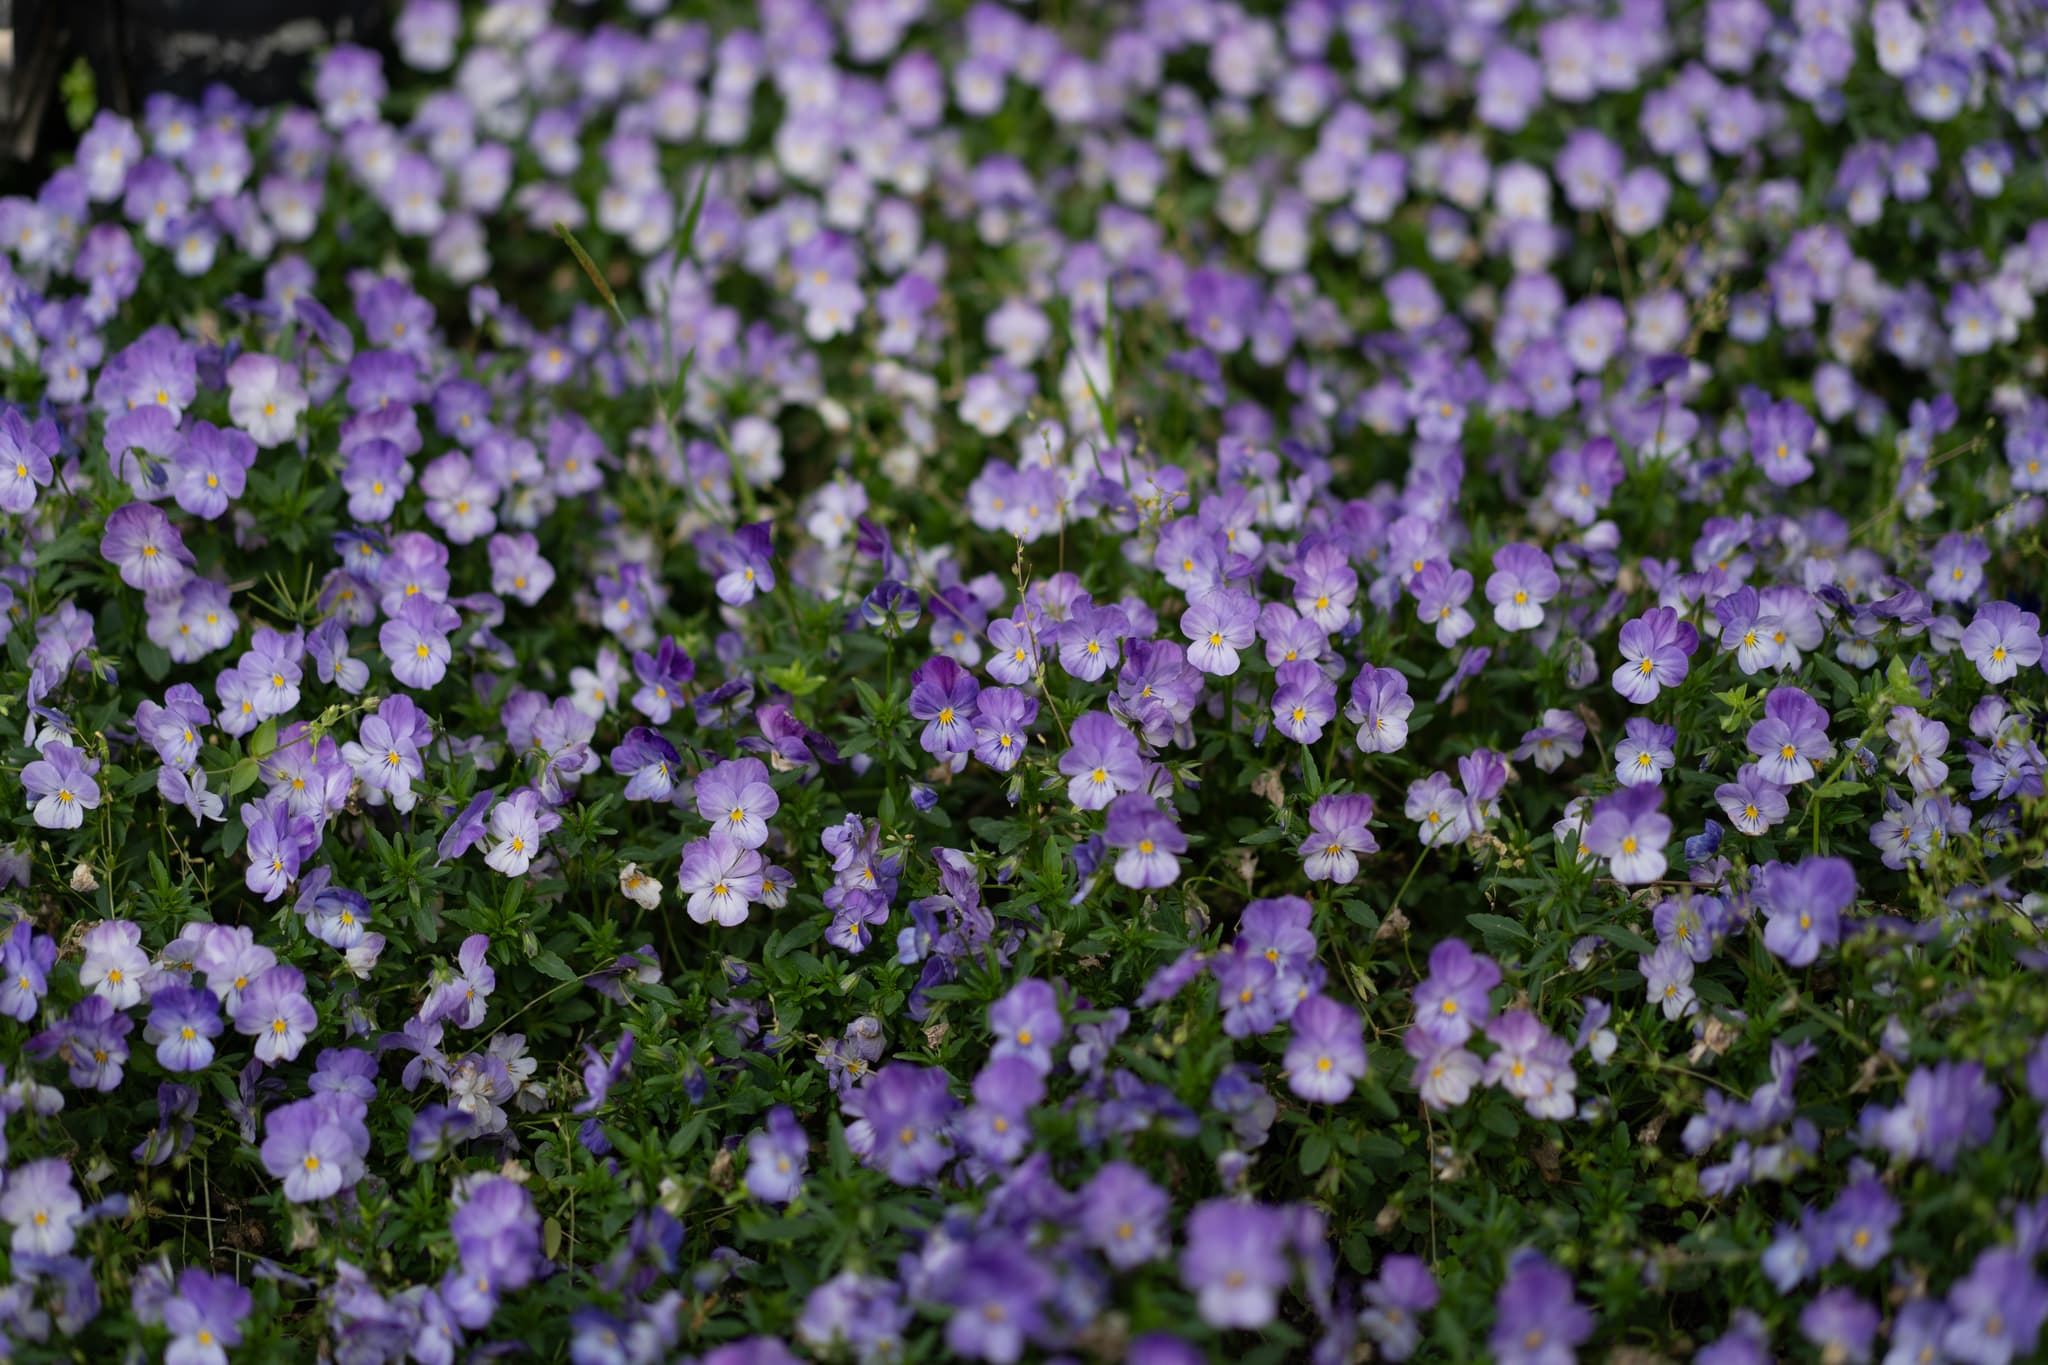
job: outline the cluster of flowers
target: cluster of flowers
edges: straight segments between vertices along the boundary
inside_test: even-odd
[[[103,110],[35,193],[0,198],[0,766],[20,779],[0,848],[0,1217],[12,1230],[0,1318],[7,1353],[147,1340],[181,1365],[324,1348],[351,1365],[562,1350],[581,1365],[1047,1355],[1183,1365],[1264,1341],[1270,1358],[1561,1361],[1649,1334],[1712,1365],[1781,1357],[2006,1363],[2037,1350],[2048,1309],[2048,1019],[2028,981],[2045,968],[2042,554],[2048,519],[2048,191],[2035,144],[2048,108],[2048,29],[1980,0],[1461,2],[1168,0],[1046,24],[996,1],[782,0],[687,18],[660,0],[555,9],[543,0],[404,0],[386,55],[346,45],[319,58],[303,108],[151,95],[139,122]]]

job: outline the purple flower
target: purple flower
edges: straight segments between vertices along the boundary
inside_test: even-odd
[[[1766,832],[1789,813],[1789,805],[1783,788],[1762,774],[1756,764],[1745,764],[1738,770],[1735,781],[1717,786],[1715,793],[1716,800],[1738,831],[1750,835],[1758,835]]]
[[[1383,1358],[1398,1362],[1408,1360],[1420,1343],[1422,1331],[1421,1315],[1436,1307],[1441,1292],[1427,1265],[1415,1256],[1394,1254],[1379,1262],[1379,1272],[1365,1287],[1364,1293],[1368,1306],[1359,1314],[1359,1326],[1374,1342]]]
[[[461,618],[454,609],[421,593],[406,597],[393,617],[380,628],[379,644],[392,669],[393,676],[406,687],[430,690],[444,678],[453,651],[447,636],[459,627]]]
[[[1946,1298],[1950,1316],[1940,1343],[1951,1358],[1973,1365],[2005,1365],[2015,1359],[2031,1356],[2037,1346],[2044,1319],[2048,1319],[2048,1287],[2031,1267],[2032,1255],[2007,1247],[1993,1247],[1979,1253],[1969,1274],[1953,1283]]]
[[[196,560],[162,511],[148,504],[137,502],[123,506],[108,517],[100,544],[100,556],[119,570],[122,581],[132,588],[153,592],[180,588],[191,576]]]
[[[1498,1365],[1567,1365],[1576,1360],[1576,1350],[1592,1333],[1594,1321],[1591,1313],[1575,1299],[1571,1277],[1534,1251],[1518,1253],[1496,1298],[1496,1319],[1487,1341]]]
[[[913,671],[908,707],[913,718],[927,722],[920,737],[920,747],[937,758],[970,751],[975,747],[974,726],[979,686],[974,677],[953,658],[940,654]]]
[[[1257,603],[1250,595],[1236,589],[1214,587],[1199,593],[1180,619],[1181,631],[1190,642],[1186,659],[1201,672],[1219,676],[1234,675],[1239,665],[1239,651],[1251,646],[1256,641]]]
[[[176,1293],[162,1305],[163,1326],[173,1335],[164,1357],[167,1365],[226,1365],[226,1349],[241,1344],[241,1328],[253,1309],[253,1298],[249,1290],[228,1276],[214,1274],[195,1268],[182,1269],[176,1282]]]
[[[1469,804],[1465,796],[1443,772],[1435,772],[1410,784],[1405,795],[1404,815],[1418,823],[1418,837],[1425,847],[1458,843],[1473,832]]]
[[[50,936],[37,934],[29,920],[23,919],[15,922],[0,947],[0,1014],[24,1023],[34,1018],[40,1002],[49,990],[48,978],[57,956],[58,942]]]
[[[218,429],[208,422],[196,419],[184,433],[184,439],[172,461],[172,492],[181,510],[208,520],[219,517],[244,490],[247,472],[255,463],[257,444],[241,431]]]
[[[767,765],[752,757],[721,761],[700,774],[695,785],[697,809],[700,815],[711,822],[714,832],[722,832],[743,849],[759,849],[768,838],[767,822],[780,810],[780,798],[770,783]]]
[[[957,1358],[981,1360],[1009,1365],[1022,1357],[1027,1341],[1045,1326],[1044,1306],[1059,1287],[1054,1275],[1024,1244],[1005,1238],[988,1238],[970,1245],[954,1268],[943,1300],[950,1306],[945,1335],[947,1351]]]
[[[1070,747],[1059,759],[1058,770],[1069,778],[1068,795],[1076,807],[1083,810],[1102,810],[1119,794],[1137,789],[1144,784],[1144,763],[1135,737],[1104,711],[1087,711],[1073,722]]]
[[[1057,625],[1051,633],[1052,641],[1057,644],[1062,667],[1075,678],[1089,682],[1097,681],[1120,663],[1119,641],[1130,632],[1130,619],[1117,607],[1082,603],[1076,605],[1070,617]]]
[[[1170,811],[1160,809],[1149,794],[1133,791],[1117,797],[1108,807],[1104,841],[1109,847],[1121,850],[1114,869],[1115,880],[1124,886],[1145,891],[1171,885],[1178,876],[1179,866],[1176,855],[1187,852],[1188,842]]]
[[[976,700],[974,756],[1000,772],[1013,770],[1029,743],[1028,729],[1037,717],[1039,701],[1015,687],[991,687],[982,691]]]
[[[1574,712],[1555,708],[1544,710],[1541,725],[1524,733],[1520,744],[1511,756],[1518,761],[1532,758],[1540,771],[1554,772],[1568,759],[1575,759],[1582,753],[1587,731],[1585,724]]]
[[[772,523],[764,521],[739,528],[732,536],[719,542],[712,556],[716,574],[715,590],[720,600],[730,605],[741,606],[751,602],[757,593],[772,591],[777,584],[772,564]]]
[[[532,1197],[523,1185],[505,1176],[489,1176],[473,1184],[449,1224],[464,1275],[488,1281],[488,1293],[517,1291],[530,1283],[541,1265],[542,1221]]]
[[[678,891],[688,896],[687,911],[698,924],[715,923],[727,928],[746,920],[751,902],[762,900],[765,888],[764,863],[760,854],[717,828],[707,838],[694,841],[685,848],[678,876]]]
[[[287,803],[279,797],[266,797],[263,802],[242,805],[239,816],[247,831],[246,851],[250,860],[244,878],[248,888],[270,902],[282,897],[299,875],[303,859],[318,842],[318,830],[310,819],[292,814]]]
[[[744,1180],[748,1195],[771,1204],[788,1204],[800,1193],[808,1159],[808,1139],[787,1106],[778,1105],[770,1110],[764,1128],[755,1131],[747,1140],[748,1164]]]
[[[636,726],[630,730],[608,756],[608,762],[613,771],[629,779],[622,794],[627,801],[667,801],[673,791],[681,760],[679,753],[659,732],[649,728]],[[765,840],[765,826],[761,834]]]
[[[1079,1193],[1079,1229],[1082,1237],[1118,1270],[1130,1270],[1161,1257],[1169,1247],[1166,1224],[1171,1204],[1169,1196],[1136,1167],[1121,1161],[1111,1161],[1099,1168]]]
[[[260,1150],[265,1169],[282,1183],[286,1197],[297,1204],[323,1200],[353,1186],[365,1173],[370,1141],[364,1122],[365,1105],[354,1096],[329,1092],[273,1109],[265,1118],[266,1134]]]
[[[1351,1095],[1356,1081],[1364,1077],[1367,1066],[1362,1026],[1356,1012],[1324,996],[1313,996],[1296,1007],[1291,1022],[1293,1034],[1283,1061],[1293,1093],[1307,1100],[1329,1103],[1339,1103]]]
[[[1860,1120],[1866,1145],[1879,1145],[1899,1160],[1922,1158],[1944,1173],[1952,1171],[1963,1150],[1988,1142],[1995,1128],[2001,1092],[1986,1076],[1980,1062],[1944,1063],[1916,1069],[1908,1078],[1899,1104],[1888,1110],[1874,1104],[1865,1110]]]
[[[1534,546],[1518,541],[1501,547],[1493,556],[1494,571],[1488,578],[1485,589],[1487,600],[1493,605],[1496,624],[1509,631],[1533,630],[1544,621],[1543,605],[1556,596],[1562,585],[1548,555]]]
[[[1449,648],[1476,629],[1474,619],[1464,605],[1471,595],[1474,580],[1468,571],[1451,567],[1447,561],[1431,558],[1408,582],[1408,590],[1415,596],[1417,620],[1434,627],[1435,637],[1440,646]]]
[[[1624,721],[1624,738],[1615,746],[1615,771],[1618,782],[1626,786],[1661,784],[1663,774],[1676,765],[1675,745],[1678,737],[1675,727],[1660,724],[1641,716],[1632,716]]]
[[[1613,686],[1627,700],[1640,706],[1654,700],[1664,688],[1674,687],[1685,679],[1689,670],[1689,657],[1697,649],[1698,635],[1692,624],[1683,621],[1672,607],[1658,607],[1625,624],[1620,631],[1620,651],[1624,662],[1613,674]]]
[[[1043,1074],[1052,1070],[1055,1047],[1065,1032],[1054,989],[1042,980],[1027,978],[1019,982],[989,1008],[989,1025],[997,1040],[990,1057],[1019,1056],[1030,1062]]]
[[[653,654],[637,650],[633,656],[633,670],[641,685],[630,701],[634,708],[658,726],[668,722],[687,685],[695,676],[695,663],[671,636],[664,636]]]
[[[1839,857],[1810,857],[1793,866],[1773,861],[1757,874],[1757,893],[1767,921],[1762,939],[1771,952],[1789,965],[1801,968],[1812,963],[1824,948],[1832,948],[1841,938],[1841,915],[1856,899],[1856,882],[1849,862]]]
[[[539,793],[530,788],[523,788],[492,807],[489,819],[490,847],[485,857],[486,864],[507,877],[524,876],[534,860],[541,855],[543,837],[561,824],[562,816],[544,803]]]
[[[457,1027],[472,1029],[480,1026],[486,1017],[487,1003],[496,986],[495,972],[488,964],[487,957],[490,941],[487,935],[479,933],[468,935],[458,949],[455,975],[444,978],[437,969],[437,983],[419,1010],[419,1018],[426,1023],[448,1022]]]
[[[2035,613],[2023,611],[2011,603],[2000,600],[1980,606],[1961,639],[1962,653],[1975,665],[1986,682],[1995,685],[2010,681],[2021,668],[2031,668],[2044,656],[2040,619]]]
[[[1409,694],[1406,677],[1395,669],[1378,667],[1367,664],[1353,681],[1346,717],[1359,726],[1357,741],[1360,751],[1367,754],[1395,752],[1405,746],[1408,735],[1408,718],[1416,705]]]
[[[1817,429],[1813,417],[1798,402],[1783,400],[1772,404],[1751,416],[1750,454],[1753,461],[1772,484],[1790,486],[1805,481],[1815,471],[1809,455]]]
[[[945,1071],[898,1062],[877,1070],[865,1085],[842,1095],[842,1104],[858,1100],[858,1115],[868,1128],[869,1149],[863,1154],[868,1163],[882,1170],[897,1185],[921,1186],[934,1179],[951,1159],[950,1124],[958,1103],[952,1098]]]
[[[1815,763],[1826,761],[1835,752],[1826,735],[1829,713],[1801,689],[1787,686],[1773,689],[1765,699],[1764,717],[1751,727],[1746,740],[1748,750],[1758,758],[1757,769],[1766,778],[1784,787],[1808,781],[1815,775]]]
[[[1664,795],[1660,786],[1635,786],[1622,788],[1596,802],[1583,839],[1591,853],[1610,859],[1610,871],[1617,881],[1631,885],[1653,882],[1662,877],[1667,867],[1665,852],[1673,831],[1672,821],[1660,811]]]
[[[214,1059],[214,1039],[224,1030],[218,1004],[210,991],[184,986],[162,989],[152,998],[150,1018],[144,1032],[144,1039],[155,1044],[158,1063],[173,1073],[202,1070]]]
[[[1179,1263],[1181,1283],[1197,1296],[1197,1311],[1210,1327],[1257,1329],[1271,1321],[1277,1310],[1278,1294],[1290,1281],[1285,1220],[1279,1212],[1259,1204],[1214,1198],[1197,1206],[1186,1222],[1187,1243]]]
[[[1503,980],[1499,966],[1489,957],[1473,953],[1461,939],[1446,938],[1431,951],[1428,973],[1414,990],[1415,1028],[1448,1046],[1462,1044],[1491,1017],[1490,991]]]
[[[296,968],[280,965],[269,968],[242,988],[233,1016],[237,1032],[255,1039],[254,1056],[266,1063],[295,1060],[318,1023],[318,1015],[306,995],[304,975]]]
[[[38,487],[49,487],[54,477],[53,457],[60,453],[60,442],[55,421],[44,417],[32,425],[20,411],[10,406],[0,413],[0,511],[17,515],[28,512],[35,504]]]
[[[101,794],[93,776],[100,766],[97,760],[86,758],[64,740],[51,740],[44,746],[41,757],[23,766],[19,778],[38,826],[47,829],[77,829],[82,824],[85,811],[97,808]]]
[[[1304,872],[1310,881],[1327,881],[1346,886],[1357,876],[1360,856],[1378,851],[1378,844],[1368,827],[1375,811],[1370,797],[1362,794],[1331,794],[1317,799],[1308,812],[1310,834],[1297,851],[1304,860]]]
[[[66,1159],[55,1157],[27,1161],[9,1172],[4,1194],[0,1194],[0,1218],[13,1227],[11,1247],[15,1257],[54,1257],[68,1254],[75,1242],[74,1227],[85,1206],[71,1183],[71,1170]]]
[[[1321,739],[1324,727],[1336,716],[1336,686],[1318,664],[1305,659],[1281,663],[1276,670],[1276,688],[1271,707],[1275,726],[1280,732],[1298,743],[1312,745]]]

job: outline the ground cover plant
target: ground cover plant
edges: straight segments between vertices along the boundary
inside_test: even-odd
[[[2000,1362],[2037,1358],[2048,1304],[2048,957],[2041,737],[2048,272],[2048,22],[2026,2],[1314,0],[1024,8],[898,0],[681,7],[407,0],[386,54],[345,46],[321,57],[301,107],[151,98],[139,124],[100,112],[69,166],[0,205],[0,820],[0,1221],[9,1227],[0,1339],[19,1360],[761,1362],[836,1360]]]

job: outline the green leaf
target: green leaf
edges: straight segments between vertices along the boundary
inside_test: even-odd
[[[1299,1157],[1299,1169],[1304,1176],[1313,1176],[1322,1170],[1327,1163],[1331,1152],[1331,1143],[1322,1133],[1311,1133],[1304,1142]]]
[[[557,954],[548,950],[543,950],[530,958],[533,966],[548,976],[559,981],[569,982],[578,980],[580,975]]]
[[[227,791],[229,795],[236,795],[254,785],[259,775],[259,766],[256,757],[244,757],[235,763],[230,771]]]
[[[263,722],[255,732],[250,741],[248,751],[250,755],[260,760],[272,754],[276,750],[278,727],[276,719],[272,718]]]
[[[1821,798],[1829,798],[1855,795],[1868,790],[1867,785],[1861,782],[1846,780],[1839,780],[1826,783],[1816,794]]]
[[[1478,913],[1467,916],[1467,923],[1488,937],[1506,938],[1523,943],[1533,943],[1534,939],[1530,931],[1517,921],[1497,914]]]

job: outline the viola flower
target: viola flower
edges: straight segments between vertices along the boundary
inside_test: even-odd
[[[249,1290],[228,1276],[212,1274],[194,1267],[180,1271],[175,1292],[162,1306],[163,1325],[173,1336],[165,1351],[166,1365],[227,1365],[227,1349],[242,1344],[242,1327],[253,1309],[253,1298]]]
[[[1037,699],[1013,687],[990,687],[979,693],[974,718],[974,757],[1000,772],[1011,772],[1029,745],[1028,729],[1038,716]]]
[[[226,376],[229,387],[229,412],[234,422],[258,447],[273,448],[292,438],[309,398],[296,373],[273,356],[247,351],[227,367]]]
[[[1781,487],[1796,485],[1812,476],[1814,468],[1809,456],[1818,429],[1812,417],[1798,402],[1786,400],[1773,403],[1751,416],[1750,452],[1752,460],[1770,482]]]
[[[1764,717],[1749,729],[1745,746],[1758,758],[1757,769],[1765,777],[1781,786],[1797,785],[1815,777],[1815,763],[1825,763],[1835,751],[1826,736],[1829,714],[1802,689],[1787,686],[1773,689],[1765,699]]]
[[[1828,1360],[1850,1362],[1859,1365],[1870,1360],[1872,1347],[1881,1323],[1880,1312],[1848,1288],[1835,1288],[1821,1292],[1801,1310],[1798,1321],[1801,1334]]]
[[[952,658],[941,654],[920,665],[912,674],[908,707],[912,718],[927,722],[920,736],[920,747],[937,758],[970,751],[975,747],[974,726],[979,685],[970,673]]]
[[[1360,727],[1356,744],[1365,755],[1395,752],[1405,746],[1408,735],[1408,718],[1416,705],[1409,694],[1406,677],[1396,670],[1367,664],[1353,681],[1346,718]]]
[[[741,527],[730,538],[720,541],[713,555],[717,575],[715,589],[720,600],[732,606],[744,606],[758,594],[772,591],[776,584],[772,561],[772,522],[760,522]]]
[[[1182,632],[1189,641],[1187,661],[1203,673],[1228,677],[1238,671],[1240,650],[1250,647],[1256,639],[1257,603],[1249,594],[1230,588],[1215,587],[1200,593],[1179,620]]]
[[[1076,606],[1072,616],[1057,625],[1051,633],[1051,642],[1057,644],[1061,665],[1068,673],[1081,681],[1095,682],[1120,663],[1120,640],[1130,632],[1129,619],[1119,608],[1082,603]]]
[[[1764,834],[1789,814],[1789,804],[1783,787],[1767,778],[1755,764],[1745,764],[1739,769],[1733,782],[1722,784],[1715,789],[1715,799],[1739,832],[1749,835]]]
[[[54,457],[61,452],[56,422],[46,417],[31,423],[20,411],[10,406],[0,414],[0,511],[19,516],[29,512],[37,501],[37,489],[50,486],[55,474]]]
[[[1428,973],[1414,990],[1415,1029],[1447,1045],[1462,1044],[1491,1017],[1490,991],[1502,982],[1500,967],[1488,956],[1473,953],[1461,939],[1446,938],[1431,951]]]
[[[633,671],[642,684],[631,700],[633,707],[657,726],[668,723],[688,684],[695,677],[695,663],[670,636],[664,636],[654,652],[636,651],[633,656]]]
[[[1665,689],[1683,682],[1689,670],[1689,658],[1697,649],[1698,635],[1692,624],[1682,621],[1674,609],[1662,605],[1623,625],[1620,635],[1620,651],[1624,662],[1613,674],[1613,687],[1627,700],[1640,706],[1650,703]]]
[[[1544,622],[1543,606],[1561,590],[1561,581],[1548,556],[1535,546],[1515,541],[1502,547],[1493,556],[1494,571],[1489,575],[1485,589],[1487,600],[1493,605],[1495,622],[1505,631],[1533,630]]]
[[[875,1071],[867,1084],[849,1094],[859,1096],[861,1120],[869,1128],[873,1146],[863,1155],[868,1164],[878,1167],[896,1184],[915,1187],[933,1180],[952,1159],[949,1131],[957,1103],[951,1096],[945,1071],[898,1062]]]
[[[70,1164],[60,1157],[26,1161],[9,1173],[4,1193],[0,1193],[0,1218],[13,1227],[11,1250],[16,1257],[54,1257],[66,1255],[75,1243],[75,1227],[85,1206],[72,1186]]]
[[[523,788],[492,807],[489,820],[490,847],[485,858],[486,865],[509,877],[524,876],[541,851],[543,837],[561,824],[561,815],[543,803],[539,794],[530,788]]]
[[[1638,969],[1646,980],[1651,1000],[1662,1008],[1665,1018],[1673,1021],[1696,1011],[1697,1001],[1691,985],[1696,961],[1681,945],[1668,942],[1659,945],[1653,952],[1641,956]]]
[[[380,628],[379,643],[397,681],[409,688],[431,689],[445,676],[453,651],[447,636],[461,625],[461,618],[454,609],[423,594],[406,597],[396,613]]]
[[[1659,786],[1635,786],[1623,788],[1597,801],[1585,831],[1585,845],[1595,854],[1609,859],[1611,875],[1624,884],[1641,884],[1660,880],[1666,869],[1665,851],[1673,831],[1672,821],[1660,811],[1664,793]]]
[[[1306,746],[1320,742],[1324,728],[1336,715],[1336,685],[1317,663],[1303,660],[1281,663],[1276,670],[1276,688],[1272,704],[1273,725],[1289,738]]]
[[[233,1014],[237,1032],[255,1039],[254,1056],[267,1064],[296,1059],[312,1031],[318,1026],[318,1015],[306,996],[304,976],[297,968],[280,965],[269,968],[243,988]]]
[[[1014,1056],[1023,1058],[1044,1074],[1052,1070],[1054,1049],[1065,1032],[1053,987],[1033,977],[1020,981],[990,1007],[988,1020],[997,1040],[990,1054],[992,1059]]]
[[[780,810],[780,798],[770,783],[768,768],[758,759],[749,757],[722,761],[700,774],[695,785],[698,814],[712,823],[713,832],[722,832],[741,848],[758,849],[767,841],[767,822]]]
[[[1974,664],[1985,681],[1993,686],[2009,682],[2023,668],[2032,668],[2044,656],[2040,619],[2036,614],[2022,610],[2007,601],[1994,601],[1979,607],[1961,639],[1962,653]]]
[[[1275,1316],[1279,1291],[1293,1278],[1286,1256],[1286,1231],[1280,1214],[1259,1204],[1214,1198],[1197,1206],[1187,1219],[1187,1243],[1179,1263],[1181,1283],[1197,1296],[1197,1310],[1205,1323],[1219,1329],[1264,1327]]]
[[[747,1140],[748,1164],[743,1183],[750,1196],[769,1204],[788,1204],[800,1194],[808,1161],[808,1140],[789,1108],[778,1104],[769,1111],[765,1127],[752,1133]]]
[[[1969,1274],[1953,1283],[1946,1298],[1950,1316],[1940,1344],[1952,1359],[1990,1365],[2025,1357],[2036,1350],[2044,1320],[2048,1318],[2048,1287],[2032,1268],[2032,1255],[2012,1247],[1990,1247],[1979,1253]]]
[[[685,848],[677,881],[679,892],[688,896],[687,908],[691,918],[701,924],[716,922],[726,928],[746,921],[750,903],[764,898],[764,863],[760,854],[717,828],[708,838],[694,841]]]
[[[93,775],[100,769],[98,761],[82,755],[64,740],[53,740],[44,745],[40,757],[23,766],[19,777],[37,826],[47,829],[78,829],[83,822],[85,812],[97,808],[102,795]]]
[[[323,1200],[353,1186],[363,1177],[371,1140],[363,1123],[364,1105],[356,1097],[329,1093],[280,1106],[265,1115],[266,1134],[260,1150],[265,1169],[282,1183],[286,1198],[298,1204]]]
[[[1441,1291],[1425,1263],[1415,1256],[1395,1254],[1380,1260],[1377,1275],[1363,1288],[1367,1306],[1359,1315],[1359,1327],[1371,1338],[1381,1357],[1397,1362],[1408,1360],[1420,1344],[1423,1327],[1422,1315],[1437,1307]]]
[[[658,732],[646,727],[633,727],[607,758],[612,771],[629,778],[622,795],[626,801],[666,801],[672,793],[681,762],[680,753]]]
[[[1137,789],[1144,783],[1144,764],[1135,738],[1106,712],[1092,710],[1075,719],[1070,734],[1070,747],[1059,759],[1058,770],[1069,779],[1068,796],[1076,807],[1083,810],[1101,810],[1119,794]]]
[[[180,986],[163,989],[152,998],[150,1019],[144,1033],[145,1041],[155,1044],[157,1060],[167,1071],[180,1072],[200,1071],[210,1064],[214,1056],[214,1040],[223,1030],[218,1004],[209,991]]]
[[[100,545],[100,556],[119,570],[122,581],[130,587],[153,593],[180,588],[192,575],[196,560],[162,510],[145,503],[133,501],[108,516]]]
[[[1408,588],[1416,600],[1416,617],[1422,623],[1433,626],[1438,644],[1448,649],[1475,629],[1475,622],[1464,606],[1473,591],[1472,575],[1465,570],[1452,568],[1445,560],[1431,559],[1409,580]]]
[[[24,919],[15,922],[0,945],[0,1015],[26,1023],[34,1018],[41,1000],[48,992],[49,974],[55,963],[58,945],[54,938],[36,933],[31,923]]]
[[[1536,767],[1542,772],[1554,772],[1568,759],[1575,759],[1582,753],[1587,731],[1584,723],[1574,712],[1553,708],[1544,711],[1541,725],[1524,733],[1519,747],[1513,751],[1512,757],[1517,760],[1533,759]]]
[[[1356,1082],[1366,1074],[1367,1066],[1362,1026],[1355,1011],[1324,996],[1313,996],[1296,1007],[1291,1022],[1293,1035],[1283,1060],[1292,1091],[1305,1100],[1337,1104],[1350,1096]]]
[[[1832,948],[1841,938],[1841,914],[1855,901],[1856,882],[1848,861],[1834,857],[1809,857],[1795,866],[1772,862],[1758,872],[1757,895],[1767,920],[1763,936],[1765,945],[1789,966],[1804,967],[1815,961],[1823,949]]]
[[[1886,734],[1895,746],[1889,761],[1894,770],[1906,777],[1914,790],[1924,794],[1938,791],[1948,776],[1948,766],[1944,760],[1949,733],[1947,725],[1930,720],[1908,707],[1894,707],[1886,725]]]
[[[1617,781],[1626,786],[1660,784],[1664,774],[1676,765],[1675,745],[1677,738],[1677,729],[1636,715],[1624,721],[1624,738],[1615,746],[1615,772]]]
[[[1575,1299],[1571,1278],[1536,1252],[1522,1252],[1511,1262],[1507,1278],[1497,1295],[1495,1323],[1488,1337],[1488,1345],[1499,1365],[1563,1365],[1576,1359],[1576,1350],[1592,1334],[1594,1316]]]
[[[468,935],[458,949],[455,975],[443,978],[437,969],[437,983],[419,1009],[419,1018],[428,1023],[448,1022],[459,1028],[472,1029],[480,1027],[486,1016],[487,1002],[497,986],[495,972],[488,964],[489,936],[480,933]]]
[[[1404,805],[1406,817],[1419,823],[1418,836],[1424,847],[1459,843],[1473,831],[1467,799],[1446,774],[1436,772],[1409,784]]]
[[[1360,856],[1378,851],[1378,842],[1368,828],[1375,809],[1371,797],[1361,794],[1332,794],[1321,797],[1311,805],[1308,815],[1310,834],[1297,851],[1304,861],[1304,873],[1310,881],[1327,881],[1347,886],[1358,874]]]
[[[1171,885],[1179,875],[1177,855],[1187,852],[1188,841],[1170,812],[1159,808],[1149,794],[1133,791],[1117,797],[1108,807],[1104,840],[1109,847],[1121,850],[1113,871],[1118,884],[1145,891]]]

